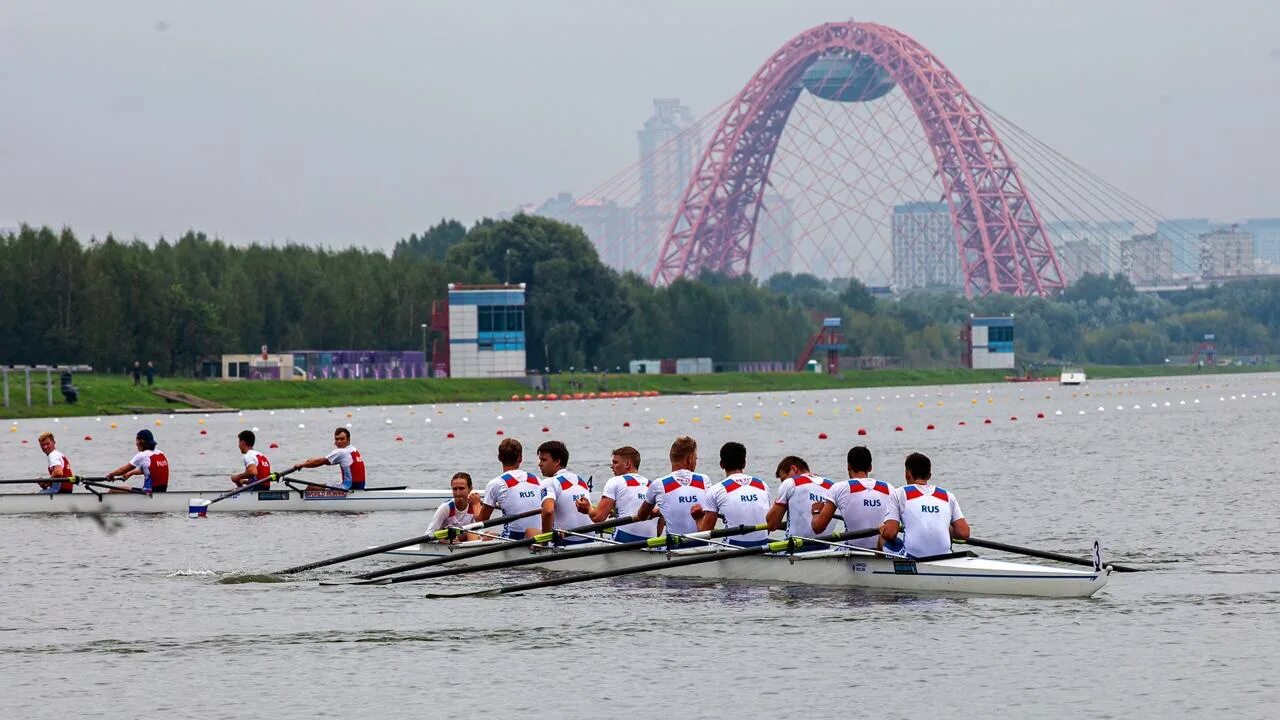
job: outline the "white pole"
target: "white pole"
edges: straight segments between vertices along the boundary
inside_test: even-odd
[[[31,376],[30,367],[24,369],[25,375],[25,382],[26,404],[29,408],[32,404],[31,387]]]
[[[3,404],[6,409],[10,407],[9,386],[9,368],[4,368],[2,372],[3,380]]]
[[[52,375],[51,368],[46,368],[47,403],[51,407],[53,404]]]

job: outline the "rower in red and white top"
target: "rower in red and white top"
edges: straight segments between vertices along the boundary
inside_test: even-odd
[[[136,434],[135,443],[138,452],[129,462],[108,474],[108,479],[121,480],[131,476],[141,474],[144,480],[143,485],[140,489],[146,492],[166,492],[169,479],[169,463],[163,452],[157,449],[157,444],[151,431],[143,428]],[[118,489],[118,491],[128,491],[128,489]]]
[[[40,482],[40,494],[59,494],[73,492],[73,475],[70,463],[64,454],[56,449],[56,440],[51,432],[43,432],[38,438],[39,447],[47,456],[47,471],[50,478],[65,479],[52,482]]]
[[[568,530],[588,524],[589,517],[579,509],[578,500],[589,498],[590,490],[586,482],[580,476],[566,468],[569,457],[567,448],[562,441],[553,440],[542,443],[537,449],[538,465],[542,478],[541,526],[544,533],[554,529]],[[594,541],[591,537],[566,535],[559,541],[564,544],[576,544]]]
[[[340,486],[333,488],[348,491],[365,490],[366,476],[366,467],[359,450],[350,445],[351,439],[349,428],[339,426],[334,432],[334,441],[335,449],[323,457],[311,458],[293,466],[293,470],[318,467],[326,465],[337,465],[340,470]]]
[[[781,527],[783,515],[787,515],[787,536],[811,537],[814,504],[828,502],[832,485],[831,480],[811,474],[807,461],[797,456],[787,456],[781,460],[776,470],[776,477],[781,481],[773,507],[769,511],[767,522],[770,532]]]
[[[681,436],[674,441],[669,452],[672,473],[651,481],[646,491],[645,499],[636,513],[636,519],[647,520],[652,517],[655,510],[661,513],[667,534],[690,534],[697,531],[697,520],[692,513],[694,507],[704,505],[706,489],[710,483],[709,478],[695,471],[697,460],[697,445],[695,440],[687,436]]]
[[[640,454],[634,447],[624,446],[613,450],[611,460],[611,469],[615,474],[604,485],[600,502],[593,507],[588,498],[582,498],[577,501],[579,511],[587,514],[592,523],[602,522],[612,516],[635,516],[645,499],[645,494],[650,484],[650,480],[639,474]],[[655,537],[659,531],[659,520],[652,519],[621,526],[615,529],[613,539],[618,542],[631,542]]]
[[[506,438],[498,446],[498,458],[504,470],[503,474],[489,481],[482,496],[481,507],[475,518],[478,522],[488,521],[495,510],[501,510],[503,515],[513,515],[540,509],[543,497],[543,487],[538,477],[519,469],[522,459],[522,445],[515,438]],[[509,539],[521,539],[535,535],[539,532],[542,523],[537,515],[508,522],[503,527],[503,537]]]
[[[906,457],[904,476],[906,484],[891,493],[881,534],[886,552],[895,552],[899,549],[909,557],[918,558],[951,553],[951,539],[968,539],[971,530],[953,493],[931,484],[931,461],[921,453],[913,453]]]
[[[846,530],[860,530],[872,528],[880,528],[883,522],[891,493],[894,489],[889,483],[872,478],[872,455],[865,446],[855,446],[848,451],[847,459],[848,481],[833,482],[830,492],[830,499],[815,506],[817,514],[811,522],[814,535],[824,534],[837,512],[842,518]],[[881,540],[878,535],[847,541],[849,545],[871,549],[879,549]]]
[[[272,474],[270,462],[265,455],[253,448],[257,438],[252,430],[243,430],[238,435],[238,445],[241,453],[244,471],[230,475],[230,480],[238,487],[262,481],[253,487],[254,491],[262,491],[269,490],[271,473]]]
[[[770,493],[766,484],[760,479],[744,472],[746,461],[746,447],[739,442],[727,442],[720,448],[720,466],[727,475],[726,479],[713,485],[708,489],[704,503],[693,510],[695,515],[701,514],[697,525],[700,531],[713,530],[718,519],[723,518],[725,527],[756,526],[766,523],[772,503]],[[769,542],[768,531],[759,530],[727,538],[726,543],[743,547],[753,547]]]
[[[451,527],[460,528],[475,522],[481,506],[481,495],[473,490],[472,476],[465,472],[458,472],[452,478],[450,484],[452,499],[439,507],[426,531],[427,534]],[[449,543],[478,539],[478,537],[470,533],[460,533],[448,539]]]

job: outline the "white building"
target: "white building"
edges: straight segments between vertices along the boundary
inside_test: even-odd
[[[449,354],[448,368],[450,377],[519,377],[525,375],[526,363],[525,338],[525,285],[466,286],[450,283],[448,293],[448,332]]]

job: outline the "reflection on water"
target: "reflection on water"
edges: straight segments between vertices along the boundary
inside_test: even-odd
[[[1089,600],[947,597],[640,577],[583,583],[510,596],[429,601],[426,592],[462,592],[554,576],[520,569],[379,587],[319,587],[316,582],[386,565],[373,558],[284,578],[272,570],[420,534],[430,518],[424,513],[218,515],[194,521],[182,514],[146,516],[0,517],[0,678],[0,711],[7,718],[187,716],[195,700],[202,717],[523,716],[770,717],[808,713],[918,717],[1267,717],[1278,698],[1271,670],[1280,630],[1280,548],[1272,511],[1280,470],[1263,458],[1273,442],[1280,378],[1259,375],[1092,383],[1083,388],[972,386],[580,402],[245,412],[244,416],[104,418],[20,421],[20,432],[0,435],[0,460],[16,475],[40,472],[35,434],[51,428],[79,471],[93,475],[129,459],[135,427],[151,426],[173,465],[174,488],[220,487],[238,464],[234,433],[253,426],[276,466],[324,453],[331,426],[349,423],[373,483],[443,487],[454,471],[466,470],[481,481],[496,474],[496,430],[525,441],[527,458],[542,439],[565,439],[576,471],[603,479],[610,449],[627,443],[641,449],[644,473],[658,475],[672,437],[687,432],[700,440],[703,471],[712,470],[719,443],[738,439],[749,447],[749,469],[768,479],[779,456],[798,453],[820,472],[838,477],[849,444],[870,446],[880,478],[899,483],[901,457],[918,449],[934,458],[937,482],[957,495],[978,537],[1083,556],[1098,538],[1106,558],[1152,570],[1119,576]],[[326,468],[307,471],[309,479],[327,480]]]

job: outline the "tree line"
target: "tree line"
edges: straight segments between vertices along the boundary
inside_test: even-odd
[[[528,286],[526,323],[528,366],[536,370],[625,368],[630,359],[708,356],[720,363],[795,359],[824,316],[842,316],[850,354],[888,356],[917,367],[956,366],[961,354],[959,331],[968,315],[1016,315],[1016,345],[1022,360],[1123,364],[1156,363],[1191,352],[1211,333],[1221,354],[1252,355],[1280,352],[1280,280],[1261,279],[1159,295],[1138,293],[1124,277],[1087,275],[1057,298],[1025,298],[997,295],[970,300],[946,291],[914,291],[893,299],[873,297],[859,281],[783,273],[764,280],[707,275],[655,288],[634,274],[621,275],[604,265],[581,229],[540,217],[520,215],[506,221],[482,220],[469,228],[451,219],[399,241],[391,253],[352,248],[336,250],[296,244],[235,246],[193,231],[171,241],[79,240],[71,230],[27,227],[0,236],[0,364],[87,363],[106,371],[122,371],[136,360],[153,361],[163,374],[195,374],[202,359],[224,353],[256,351],[263,343],[274,349],[419,349],[433,301],[445,298],[448,283],[523,282]]]

